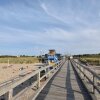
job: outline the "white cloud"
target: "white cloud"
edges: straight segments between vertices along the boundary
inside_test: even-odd
[[[28,5],[23,2],[22,6],[15,3],[7,9],[8,7],[9,6],[1,7],[0,10],[1,15],[0,16],[0,21],[4,24],[1,24],[0,29],[0,44],[1,46],[6,44],[8,45],[12,44],[13,45],[16,44],[16,46],[23,46],[24,48],[23,43],[27,48],[31,48],[32,46],[36,48],[44,48],[42,49],[54,48],[60,51],[70,51],[75,53],[82,52],[87,52],[91,51],[92,52],[97,51],[98,53],[100,47],[99,42],[100,44],[100,38],[99,40],[100,34],[100,28],[99,30],[100,23],[100,19],[98,18],[99,14],[100,7],[97,5],[99,4],[96,0],[92,0],[92,3],[89,5],[90,0],[85,1],[74,0],[72,4],[72,0],[63,1],[65,0],[60,0],[56,2],[56,0],[39,0],[38,4],[33,0],[31,0],[30,4]],[[31,7],[29,5],[32,4]],[[29,2],[28,0],[26,1]],[[62,2],[61,4],[59,3]],[[31,29],[29,28],[32,27]],[[10,47],[13,48],[12,46]]]

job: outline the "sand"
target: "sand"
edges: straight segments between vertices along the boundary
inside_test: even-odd
[[[0,63],[0,83],[4,82],[11,79],[12,78],[13,78],[20,75],[20,74],[24,73],[28,73],[34,71],[32,70],[37,70],[39,66],[43,66],[43,64],[38,64],[40,63],[36,64],[38,63],[34,64],[10,64],[9,66],[6,64],[2,63],[1,65]],[[21,69],[22,69],[22,70],[21,71]]]

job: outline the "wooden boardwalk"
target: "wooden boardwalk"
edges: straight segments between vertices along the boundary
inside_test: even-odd
[[[36,99],[37,100],[91,100],[91,99],[83,85],[80,80],[77,76],[71,65],[70,61],[66,61],[66,62],[62,67],[56,74],[49,82],[40,93]]]

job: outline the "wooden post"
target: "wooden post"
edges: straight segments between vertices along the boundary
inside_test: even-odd
[[[8,96],[8,100],[13,100],[13,89],[9,90]]]
[[[47,76],[49,79],[50,75],[50,70],[49,72],[50,69],[48,67],[48,74]]]
[[[58,67],[62,66],[62,62],[61,60],[58,64]]]
[[[83,68],[83,74],[84,72],[83,77],[84,82],[86,77],[85,74],[86,76],[85,68]]]
[[[96,94],[95,93],[95,89],[96,81],[96,76],[95,78],[93,74],[93,82],[92,89],[92,93]]]
[[[40,71],[37,75],[37,88],[41,87],[40,86]]]
[[[79,68],[80,70],[79,66],[80,67],[78,63],[77,66],[77,70],[80,76],[80,71]]]
[[[83,72],[83,67],[80,67],[81,71],[80,72],[81,78],[84,79],[84,76],[82,72]]]

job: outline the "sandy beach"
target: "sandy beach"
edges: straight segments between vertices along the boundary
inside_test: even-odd
[[[17,76],[18,76],[23,73],[27,73],[33,71],[33,70],[37,70],[39,66],[41,66],[43,65],[38,63],[32,64],[11,64],[8,66],[7,64],[1,63],[0,66],[0,83],[1,83]]]

